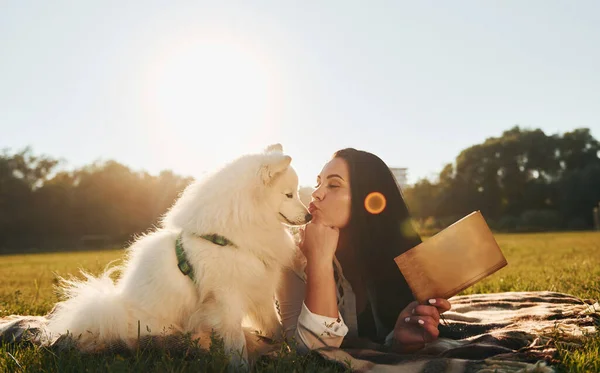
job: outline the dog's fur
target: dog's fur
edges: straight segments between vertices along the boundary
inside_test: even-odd
[[[58,335],[68,333],[77,338],[80,348],[89,350],[118,339],[132,346],[138,341],[138,332],[143,336],[174,332],[191,333],[202,341],[213,331],[222,338],[227,352],[247,363],[247,350],[242,324],[244,318],[252,322],[252,326],[264,335],[277,337],[281,327],[274,306],[273,298],[283,266],[289,265],[294,255],[294,243],[286,225],[303,225],[311,218],[299,199],[297,175],[290,165],[291,157],[284,155],[281,145],[274,144],[261,153],[242,156],[203,180],[189,185],[162,219],[162,227],[136,240],[131,247],[120,277],[115,283],[110,277],[111,269],[98,278],[86,274],[87,281],[63,280],[67,299],[57,304],[50,318],[49,329]],[[195,283],[179,270],[175,250],[176,240],[181,231],[185,253],[195,273]],[[198,236],[203,234],[219,234],[233,242],[237,247],[217,245]]]

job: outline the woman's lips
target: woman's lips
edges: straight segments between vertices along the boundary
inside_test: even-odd
[[[311,202],[309,205],[308,209],[309,213],[313,214],[317,209],[318,211],[318,209],[315,204]]]

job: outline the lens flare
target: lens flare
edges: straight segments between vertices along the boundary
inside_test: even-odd
[[[379,214],[385,209],[386,205],[386,200],[383,194],[376,192],[371,192],[366,196],[364,204],[366,209],[369,213],[374,214]]]

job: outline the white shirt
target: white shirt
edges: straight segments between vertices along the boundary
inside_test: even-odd
[[[280,319],[282,323],[286,337],[295,337],[298,351],[303,352],[322,347],[339,347],[346,336],[358,337],[358,327],[356,309],[356,299],[349,282],[344,277],[341,266],[336,258],[334,258],[334,272],[338,305],[338,318],[334,318],[316,314],[311,312],[304,303],[306,288],[306,275],[304,271],[306,264],[306,260],[302,254],[298,253],[294,268],[286,268],[283,274],[282,283],[276,294],[276,304]]]

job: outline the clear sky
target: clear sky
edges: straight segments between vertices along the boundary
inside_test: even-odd
[[[273,142],[281,142],[291,156],[303,184],[311,184],[322,165],[334,151],[347,145],[377,153],[389,166],[409,168],[409,182],[436,175],[445,163],[452,162],[461,150],[516,125],[542,129],[547,133],[559,133],[586,126],[600,140],[600,1],[509,0],[501,1],[197,1],[55,1],[3,0],[0,4],[0,148],[20,149],[30,144],[35,152],[66,159],[66,167],[77,167],[97,160],[114,159],[136,169],[156,173],[164,168],[193,177],[238,155],[260,149]]]

